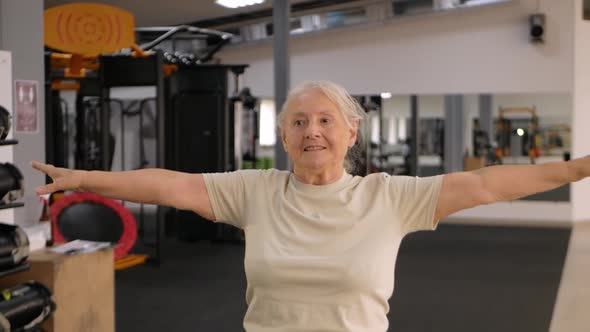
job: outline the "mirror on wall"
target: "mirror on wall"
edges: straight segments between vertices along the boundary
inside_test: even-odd
[[[366,110],[366,120],[363,129],[363,153],[358,161],[357,174],[362,175],[378,172],[384,172],[394,175],[429,176],[447,173],[450,158],[460,158],[453,161],[466,171],[497,164],[538,164],[569,159],[571,147],[572,97],[570,93],[554,93],[458,94],[451,95],[461,101],[456,110],[448,110],[449,104],[445,100],[450,95],[438,94],[416,95],[417,135],[413,134],[412,95],[394,95],[386,93],[354,96]],[[528,197],[527,200],[569,201],[569,185],[553,191]],[[269,109],[267,115],[261,114],[260,137],[275,138],[274,109]],[[259,148],[261,155],[273,158],[275,140],[270,140]],[[448,112],[460,112],[461,116],[449,119],[462,122],[460,126],[448,126]],[[449,154],[449,145],[460,150],[460,154]],[[415,167],[412,161],[414,150],[417,154]]]
[[[571,146],[572,96],[567,93],[548,93],[530,94],[509,93],[511,94],[474,94],[452,95],[462,102],[453,109],[446,109],[445,95],[417,95],[417,135],[413,135],[410,95],[391,95],[380,99],[378,108],[369,109],[367,114],[368,130],[366,137],[370,141],[367,173],[378,172],[386,172],[392,174],[430,176],[448,172],[449,158],[457,158],[457,153],[445,155],[445,151],[460,149],[459,160],[455,160],[455,164],[462,165],[462,170],[468,171],[491,165],[506,164],[537,164],[569,159]],[[526,199],[565,201],[569,200],[569,188],[556,189],[556,193],[543,194]],[[411,170],[412,149],[410,144],[416,139],[417,171]],[[447,125],[447,121],[461,121],[461,127]],[[459,112],[459,116],[448,117],[450,112]],[[379,96],[375,95],[368,98],[375,101]]]

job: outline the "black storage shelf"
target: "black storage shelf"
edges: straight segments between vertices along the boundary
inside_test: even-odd
[[[4,277],[30,269],[31,265],[25,261],[18,265],[3,271],[0,271],[0,277]],[[0,210],[21,207],[25,206],[23,202],[15,202],[11,203],[0,203]],[[0,146],[14,145],[18,144],[18,140],[14,139],[0,139]]]
[[[24,203],[20,202],[15,202],[17,203],[1,204],[0,205],[0,210],[5,209],[20,207],[24,206]]]
[[[8,276],[9,275],[24,271],[30,269],[30,267],[31,267],[29,263],[25,262],[26,263],[21,263],[21,264],[8,270],[2,271],[0,271],[0,277]]]
[[[12,139],[3,139],[5,140],[0,140],[0,146],[7,145],[13,145],[18,144],[18,140]]]

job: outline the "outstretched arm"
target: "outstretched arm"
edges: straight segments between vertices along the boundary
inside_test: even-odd
[[[484,204],[488,204],[500,201],[509,201],[533,194],[550,190],[571,182],[578,181],[590,176],[590,155],[566,162],[554,162],[536,165],[501,165],[487,167],[469,172],[460,172],[445,174],[443,178],[443,183],[436,210],[436,218],[440,219],[461,210]]]
[[[33,162],[32,167],[46,174],[52,178],[53,182],[36,188],[36,192],[40,195],[62,190],[69,190],[91,192],[107,197],[140,203],[156,204],[186,210],[192,210],[206,219],[215,220],[214,215],[204,181],[203,175],[185,173],[162,169],[146,169],[118,172],[92,171],[76,170],[55,167],[47,164]]]

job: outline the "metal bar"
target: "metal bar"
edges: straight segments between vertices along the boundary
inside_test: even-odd
[[[85,114],[86,114],[83,100],[83,96],[79,93],[77,93],[75,103],[75,123],[76,127],[74,151],[74,168],[79,169],[87,169],[87,165],[84,161],[84,153],[86,146],[84,138],[85,136]]]
[[[69,107],[67,101],[61,99],[61,101],[64,106],[64,119],[63,117],[65,124],[64,133],[63,138],[64,136],[64,163],[63,167],[68,168],[69,168],[69,157],[70,153],[69,144]]]
[[[109,104],[110,89],[104,87],[101,89],[100,104],[101,105],[100,114],[101,141],[102,161],[102,170],[106,171],[110,170],[110,138],[110,102]]]
[[[145,51],[150,50],[165,40],[171,38],[174,34],[182,32],[188,32],[194,34],[200,34],[208,36],[217,36],[221,38],[223,43],[219,48],[224,45],[233,37],[233,34],[221,31],[214,30],[210,29],[204,29],[186,25],[180,25],[182,26],[168,27],[137,28],[134,30],[137,32],[165,32],[154,40],[146,44],[140,46],[141,49]]]
[[[143,140],[144,140],[143,125],[143,117],[144,107],[147,103],[147,99],[145,99],[140,103],[139,122],[139,128],[140,150],[140,164],[139,168],[142,169],[144,168],[144,160],[146,160],[145,152],[144,148],[145,148]],[[145,242],[144,233],[144,205],[142,202],[140,205],[139,219],[139,223],[138,232],[143,242]]]
[[[224,96],[223,99],[224,99],[222,108],[224,113],[223,116],[223,127],[222,158],[223,158],[221,166],[220,171],[228,172],[233,170],[231,166],[234,163],[230,161],[233,156],[230,156],[230,145],[235,144],[232,140],[230,143],[230,127],[233,131],[233,120],[230,125],[230,118],[234,118],[231,113],[234,110],[230,108],[228,104],[229,102],[227,96]],[[227,91],[227,81],[225,81],[225,91]]]
[[[165,95],[164,84],[163,61],[163,53],[159,49],[154,56],[156,57],[155,66],[154,70],[156,71],[156,116],[157,130],[156,135],[157,139],[156,148],[156,164],[158,168],[165,168]],[[156,212],[156,264],[159,265],[161,261],[161,222],[163,210],[159,205]]]
[[[419,155],[418,146],[419,146],[418,121],[419,114],[418,107],[418,98],[416,95],[412,95],[410,99],[411,114],[410,125],[410,149],[409,168],[410,166],[409,174],[412,176],[419,176],[420,174],[418,166],[418,159]]]
[[[125,131],[125,109],[123,104],[121,101],[120,114],[120,121],[121,147],[121,171],[125,171],[125,137],[124,139]]]

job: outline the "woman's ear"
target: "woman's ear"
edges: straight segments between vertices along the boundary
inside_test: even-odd
[[[285,131],[282,127],[280,130],[280,135],[282,144],[285,151],[287,152],[287,144]]]
[[[358,119],[356,119],[352,121],[351,120],[350,135],[348,147],[351,148],[356,142],[357,137],[358,133],[358,129],[360,124],[360,120]]]

